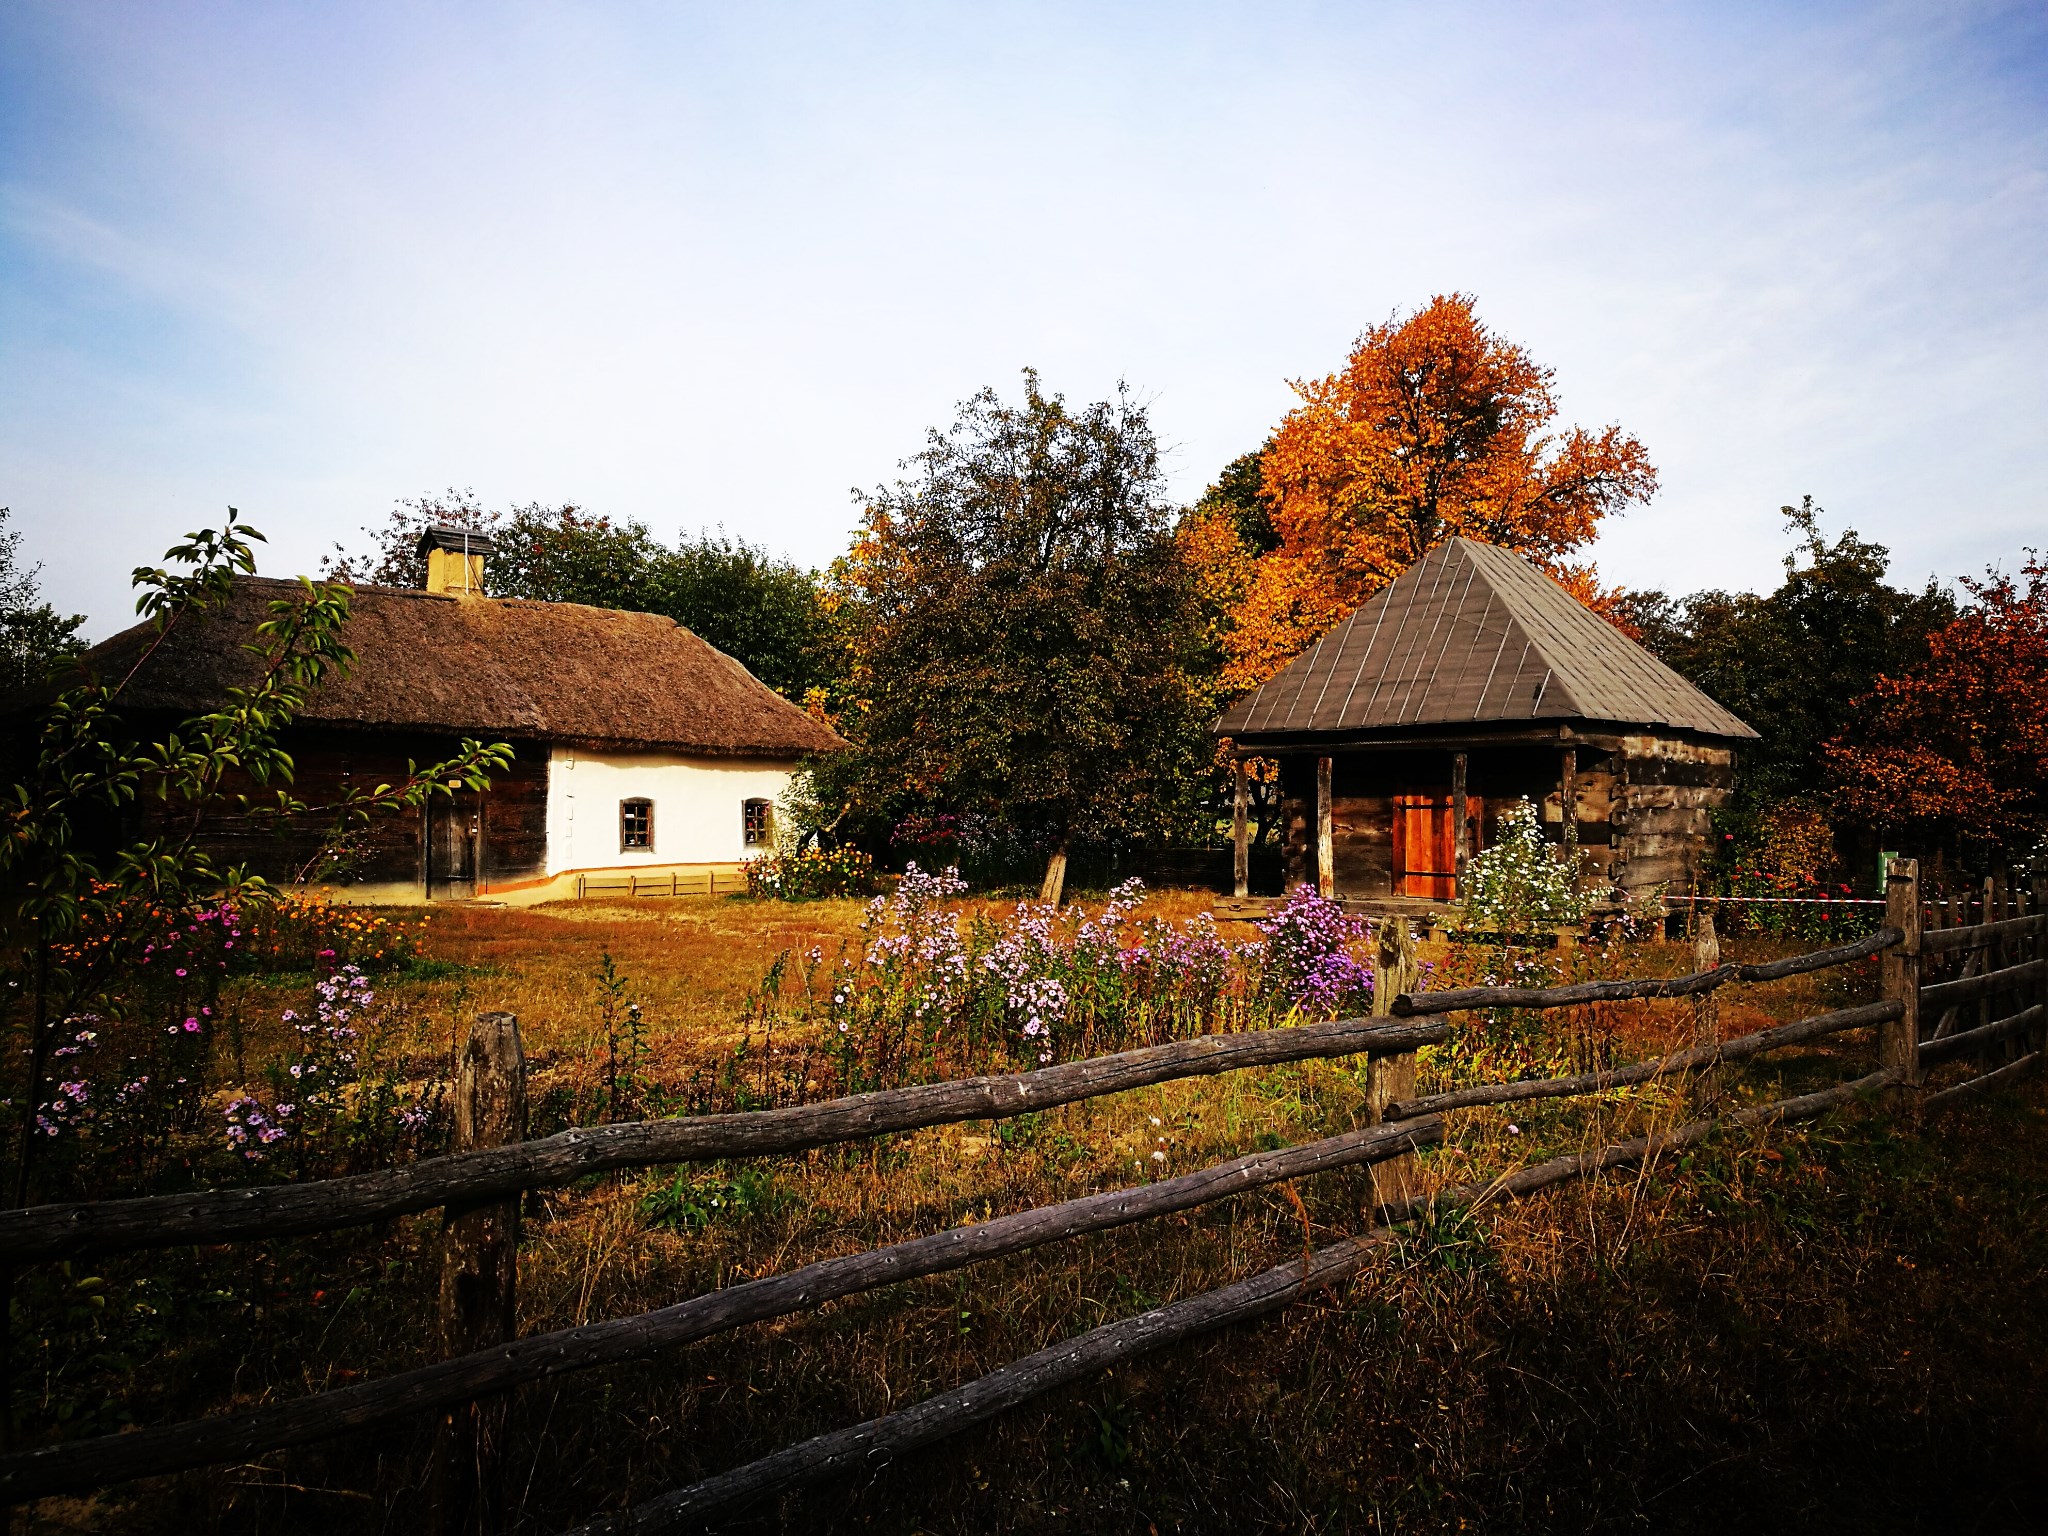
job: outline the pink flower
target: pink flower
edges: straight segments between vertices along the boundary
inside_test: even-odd
[[[190,1033],[195,1033],[199,1031],[200,1027],[199,1020],[195,1017],[188,1017],[184,1022],[184,1031]]]

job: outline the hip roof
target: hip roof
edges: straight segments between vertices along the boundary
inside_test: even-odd
[[[1272,678],[1223,712],[1216,733],[1239,739],[1307,733],[1397,732],[1415,726],[1491,725],[1504,722],[1579,721],[1661,727],[1725,738],[1755,738],[1752,728],[1576,600],[1554,581],[1512,552],[1457,537],[1429,553]]]

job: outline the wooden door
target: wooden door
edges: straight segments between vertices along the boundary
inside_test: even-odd
[[[482,833],[480,796],[470,791],[457,791],[448,797],[436,796],[426,802],[426,892],[429,899],[463,899],[475,896],[477,866]]]
[[[1447,792],[1398,794],[1393,797],[1392,857],[1393,895],[1449,902],[1455,895],[1455,824],[1452,813],[1452,796]],[[1479,829],[1483,822],[1483,799],[1468,795],[1468,855],[1479,850]]]

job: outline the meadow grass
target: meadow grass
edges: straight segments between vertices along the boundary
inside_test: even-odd
[[[901,1464],[755,1510],[742,1529],[923,1531],[1602,1530],[2024,1528],[2042,1507],[2048,1108],[2035,1084],[1917,1131],[1857,1110],[1795,1135],[1729,1137],[1647,1171],[1566,1187],[1513,1208],[1425,1223],[1344,1290],[1063,1392]],[[857,1297],[643,1362],[522,1390],[508,1448],[515,1529],[553,1531],[812,1434],[908,1404],[1094,1324],[1207,1289],[1362,1227],[1370,1183],[1352,1171]],[[527,1333],[638,1312],[711,1287],[1352,1126],[1364,1100],[1362,1063],[1315,1062],[1146,1089],[1007,1122],[945,1127],[792,1157],[596,1178],[526,1200],[519,1320]],[[16,1292],[32,1434],[71,1435],[252,1405],[390,1372],[431,1358],[437,1220],[431,1214],[360,1232],[39,1269]],[[804,1090],[765,1053],[812,1048],[796,971],[762,995],[774,957],[853,940],[860,904],[682,900],[431,911],[422,969],[381,983],[391,1014],[380,1046],[418,1072],[441,1070],[472,1013],[501,1007],[519,1014],[538,1103],[565,1120],[597,1109],[605,1043],[595,978],[604,955],[643,1014],[649,1091],[676,1095],[766,1062],[763,1089]],[[419,1523],[426,1422],[36,1509],[34,1530],[404,1530]],[[1680,1116],[1681,1093],[1466,1112],[1425,1173],[1448,1183]],[[1689,1005],[1638,1003],[1584,1010],[1512,1049],[1562,1063],[1634,1059],[1690,1037]],[[1868,965],[1721,993],[1725,1035],[1869,997]],[[1867,1033],[1772,1058],[1729,1091],[1764,1098],[1868,1071]],[[304,989],[284,976],[237,984],[252,1055],[275,1043],[272,1017]],[[1600,961],[1620,974],[1688,969],[1683,948],[1644,944]],[[1446,1052],[1424,1064],[1424,1086],[1494,1064]],[[1164,892],[1146,911],[1185,918],[1210,898]]]

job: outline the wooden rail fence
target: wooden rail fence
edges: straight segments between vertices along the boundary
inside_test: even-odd
[[[440,1207],[446,1224],[440,1309],[444,1359],[407,1372],[255,1410],[0,1455],[0,1502],[10,1503],[266,1454],[424,1412],[439,1412],[429,1518],[437,1531],[490,1531],[498,1524],[496,1455],[509,1389],[535,1380],[631,1359],[897,1282],[1188,1209],[1287,1180],[1345,1167],[1373,1167],[1378,1206],[1372,1230],[1256,1276],[1083,1334],[921,1404],[790,1448],[582,1528],[609,1533],[683,1528],[757,1497],[926,1444],[1141,1352],[1274,1310],[1363,1269],[1397,1224],[1432,1206],[1481,1206],[1693,1143],[1719,1129],[1793,1123],[1875,1094],[1909,1115],[1929,1114],[2035,1070],[2048,1046],[2048,912],[1991,915],[1982,924],[1926,927],[1914,861],[1893,861],[1884,928],[1861,941],[1761,965],[1719,964],[1708,919],[1693,974],[1538,989],[1484,988],[1418,994],[1390,985],[1415,974],[1404,924],[1383,927],[1378,1017],[1184,1041],[1023,1072],[906,1088],[772,1111],[623,1124],[524,1140],[523,1059],[513,1016],[486,1013],[473,1025],[459,1078],[457,1151],[404,1169],[300,1185],[48,1205],[0,1213],[0,1250],[12,1264],[126,1250],[320,1232]],[[604,1170],[787,1152],[936,1125],[1002,1117],[1169,1081],[1295,1061],[1361,1055],[1368,1059],[1368,1125],[1321,1141],[1239,1157],[1187,1175],[1057,1203],[744,1282],[646,1313],[518,1339],[513,1330],[518,1195]],[[1861,1028],[1876,1029],[1876,1071],[1820,1092],[1747,1107],[1473,1184],[1426,1193],[1416,1188],[1413,1154],[1441,1140],[1447,1113],[1476,1106],[1604,1093],[1670,1076],[1710,1086],[1720,1068],[1782,1048]],[[1415,1096],[1415,1051],[1449,1037],[1441,1015],[1470,1008],[1552,1009],[1625,998],[1694,998],[1697,1044],[1658,1060],[1560,1078],[1481,1085]],[[1713,1037],[1711,996],[1719,987],[1813,972],[1879,954],[1882,998],[1724,1041]],[[1927,1070],[1968,1061],[1968,1076],[1931,1088]]]

